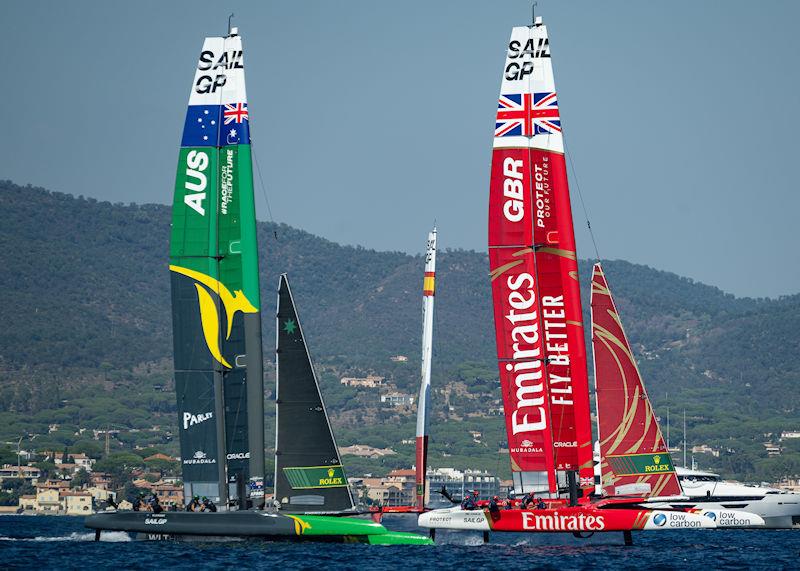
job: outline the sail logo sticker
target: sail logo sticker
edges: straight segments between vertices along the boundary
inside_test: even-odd
[[[545,390],[538,311],[536,305],[535,280],[528,272],[506,278],[509,290],[507,302],[510,309],[505,317],[513,326],[510,336],[512,343],[514,363],[505,363],[505,370],[512,374],[515,400],[511,420],[513,434],[524,432],[537,432],[547,429],[547,414],[545,406]]]
[[[283,468],[283,471],[292,489],[328,488],[329,487],[344,487],[348,485],[341,464],[336,466],[292,467]]]
[[[242,460],[249,459],[250,457],[250,453],[248,452],[240,452],[238,453],[228,453],[226,456],[227,460]]]
[[[208,50],[201,52],[197,68],[200,71],[214,72],[214,75],[209,75],[201,74],[196,78],[194,89],[196,93],[201,94],[215,93],[217,90],[222,88],[227,82],[227,76],[223,71],[228,70],[243,69],[243,54],[242,50],[236,50],[228,52],[224,52],[219,57],[215,55],[213,51]]]
[[[170,271],[184,275],[195,280],[195,286],[197,293],[203,333],[206,344],[212,356],[221,364],[229,369],[233,368],[227,360],[223,357],[220,346],[220,317],[217,306],[209,291],[213,292],[221,299],[227,319],[226,329],[224,339],[229,339],[231,335],[234,317],[237,312],[248,313],[257,313],[258,309],[247,299],[242,290],[236,290],[232,292],[220,281],[200,272],[179,266],[169,265]]]
[[[673,472],[674,470],[670,455],[664,452],[652,454],[648,453],[623,455],[608,455],[607,460],[610,468],[616,476],[629,476],[659,474]]]
[[[604,516],[600,515],[596,516],[582,513],[578,515],[560,515],[557,511],[550,515],[540,515],[526,511],[522,513],[522,527],[527,530],[548,531],[601,531],[605,529],[605,525]]]
[[[216,459],[212,458],[209,458],[205,452],[198,450],[193,454],[192,458],[188,458],[183,460],[183,464],[186,465],[211,464],[216,464]]]
[[[541,93],[523,93],[501,94],[499,98],[496,119],[495,137],[548,135],[561,133],[561,124],[557,101],[556,92],[543,92]]]
[[[205,171],[208,167],[210,162],[208,154],[203,151],[192,150],[187,153],[186,158],[186,175],[184,186],[187,193],[184,197],[184,203],[193,210],[202,216],[205,216],[205,210],[203,202],[206,198],[206,191],[208,180]]]
[[[510,222],[516,223],[521,221],[525,215],[524,204],[524,198],[523,175],[522,170],[524,161],[506,157],[503,163],[503,173],[505,178],[503,182],[503,194],[506,199],[503,205],[503,213],[505,218]]]
[[[234,150],[229,148],[225,150],[225,164],[221,166],[220,177],[220,213],[227,216],[229,205],[233,198],[234,186],[233,188],[234,174]]]
[[[183,429],[185,430],[192,426],[199,424],[214,417],[212,412],[203,413],[196,415],[194,415],[188,412],[183,412]]]

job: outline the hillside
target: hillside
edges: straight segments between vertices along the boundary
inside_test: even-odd
[[[12,184],[0,181],[0,251],[2,300],[0,319],[0,440],[16,439],[24,433],[47,433],[49,423],[88,429],[112,426],[142,429],[158,424],[163,427],[149,436],[130,437],[125,446],[145,441],[174,448],[169,432],[175,421],[170,377],[171,335],[167,258],[169,208],[161,205],[112,204]],[[608,261],[604,265],[658,412],[669,406],[675,418],[686,407],[690,440],[730,451],[717,459],[703,457],[702,464],[750,479],[795,469],[781,465],[798,456],[789,449],[783,457],[766,459],[764,433],[798,429],[799,394],[800,295],[774,300],[741,299],[686,278],[621,261]],[[422,257],[343,246],[287,226],[259,223],[265,348],[274,347],[274,328],[269,318],[279,272],[288,272],[342,446],[356,442],[396,448],[398,455],[365,467],[410,464],[410,450],[398,444],[398,434],[413,435],[413,415],[379,407],[376,394],[340,386],[339,376],[373,373],[385,376],[401,390],[416,392],[420,322]],[[499,396],[493,361],[494,349],[486,255],[470,251],[448,250],[439,253],[433,383],[441,391],[436,395],[435,464],[458,465],[472,461],[492,469],[507,464],[496,453],[504,439],[501,418],[487,412]],[[63,428],[41,438],[76,440]],[[584,283],[590,274],[589,261],[579,266]],[[408,355],[408,363],[391,363],[390,355]],[[466,430],[482,431],[481,443],[474,442]],[[672,423],[673,443],[679,440],[680,427]]]

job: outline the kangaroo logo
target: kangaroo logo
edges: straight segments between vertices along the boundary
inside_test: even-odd
[[[169,265],[170,270],[194,279],[197,293],[202,326],[205,342],[212,356],[220,363],[229,369],[233,368],[222,355],[219,342],[220,318],[215,302],[208,290],[215,292],[219,297],[225,309],[227,320],[227,326],[225,336],[226,340],[230,338],[235,313],[239,311],[246,313],[257,313],[258,309],[247,299],[242,290],[237,290],[232,293],[226,286],[219,281],[207,275],[197,271],[174,265]]]

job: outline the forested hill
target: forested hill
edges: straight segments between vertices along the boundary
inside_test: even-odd
[[[112,204],[14,184],[0,181],[0,249],[2,302],[0,306],[0,410],[37,412],[36,386],[46,401],[53,393],[41,388],[70,377],[99,375],[104,371],[131,370],[144,363],[160,363],[167,370],[172,347],[167,263],[169,207],[161,205]],[[798,415],[800,371],[800,295],[774,300],[742,299],[682,277],[618,260],[603,264],[656,406],[666,405],[687,407],[702,438],[704,426],[731,425],[730,431],[742,430],[742,418],[774,423],[776,429],[800,429],[789,425]],[[259,223],[265,347],[273,346],[272,306],[279,272],[288,272],[314,358],[339,372],[373,372],[390,376],[401,389],[415,390],[421,319],[422,258],[398,252],[385,252],[340,245],[288,226]],[[445,250],[438,255],[434,382],[442,384],[457,377],[467,383],[485,383],[493,373],[494,338],[486,254],[471,251]],[[412,366],[400,367],[389,361],[390,355],[407,355]],[[589,284],[590,264],[582,261],[579,269],[584,286]],[[39,377],[35,387],[20,390],[21,380]],[[465,374],[465,363],[480,372]]]

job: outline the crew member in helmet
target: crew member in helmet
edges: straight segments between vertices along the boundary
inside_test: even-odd
[[[467,493],[461,503],[461,508],[464,510],[474,510],[478,509],[477,501],[478,493],[476,489],[472,494]]]
[[[490,499],[488,506],[489,511],[493,513],[498,513],[500,510],[500,506],[499,497],[496,495]]]
[[[519,505],[520,509],[528,509],[529,506],[534,504],[536,500],[535,496],[533,492],[527,492],[521,499]]]
[[[217,508],[215,504],[209,499],[207,497],[203,497],[202,506],[203,504],[203,511],[216,512],[217,512]]]

